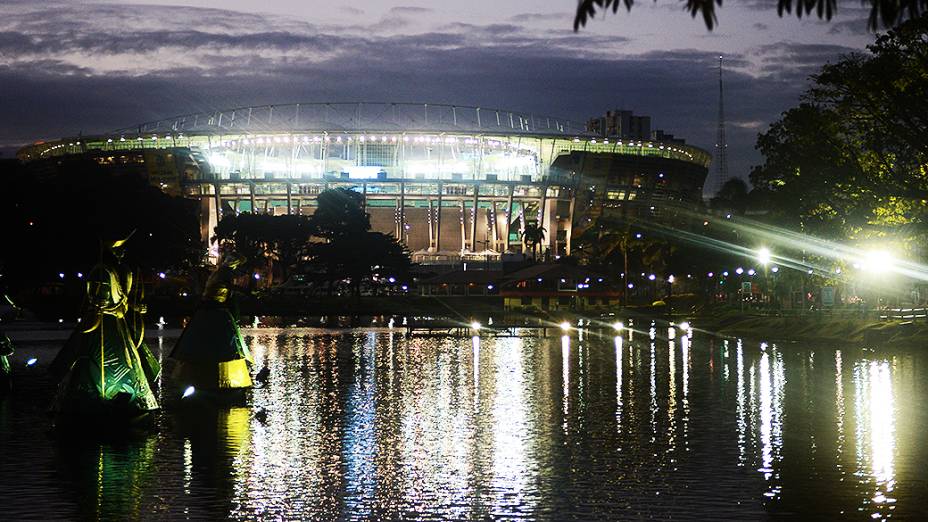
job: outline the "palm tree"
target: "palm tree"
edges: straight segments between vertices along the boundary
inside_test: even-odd
[[[534,222],[531,222],[526,224],[524,231],[522,233],[524,241],[530,245],[533,255],[533,259],[537,259],[537,252],[536,252],[538,245],[543,242],[546,234],[546,229]]]

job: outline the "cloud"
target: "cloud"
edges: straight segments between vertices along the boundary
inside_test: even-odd
[[[869,18],[858,18],[839,21],[831,22],[828,32],[830,34],[841,34],[864,35],[870,34],[868,23]]]
[[[434,10],[430,8],[415,6],[398,6],[390,8],[389,12],[396,14],[408,15],[423,14],[433,12]]]
[[[270,103],[369,100],[445,103],[502,107],[582,121],[609,108],[624,107],[652,116],[655,125],[711,151],[714,142],[718,91],[717,52],[677,49],[637,53],[628,52],[629,38],[585,31],[556,30],[532,31],[527,24],[553,15],[517,16],[502,24],[448,24],[429,31],[404,33],[380,27],[392,17],[415,16],[423,10],[391,10],[381,21],[370,25],[320,25],[272,16],[211,9],[147,6],[129,9],[111,5],[63,4],[51,10],[28,3],[15,9],[0,7],[0,84],[5,87],[0,102],[0,145],[104,131],[177,114]],[[822,61],[850,50],[841,46],[805,45],[787,42],[726,55],[726,108],[730,116],[729,153],[731,172],[744,174],[757,157],[753,149],[756,132],[794,103],[806,84],[802,79]],[[195,25],[177,20],[197,20]]]
[[[758,60],[759,64],[758,70],[763,77],[773,77],[795,81],[803,81],[820,69],[823,64],[835,62],[848,55],[861,52],[857,49],[839,45],[823,44],[808,44],[792,42],[779,42],[779,43],[760,46],[751,50],[750,54]]]
[[[769,26],[763,23],[754,23],[753,25],[752,23],[752,28],[758,31],[764,31],[768,30]]]
[[[549,21],[558,21],[572,24],[574,15],[574,13],[562,12],[556,13],[522,13],[511,16],[509,20],[513,22],[526,22]]]

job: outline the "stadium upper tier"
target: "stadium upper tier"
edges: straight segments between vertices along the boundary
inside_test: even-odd
[[[188,148],[208,163],[209,176],[214,179],[346,178],[351,179],[427,179],[514,181],[556,181],[561,176],[550,168],[558,156],[576,151],[677,160],[707,168],[711,157],[707,152],[691,146],[647,140],[608,140],[586,131],[582,125],[563,119],[495,109],[434,104],[390,103],[304,103],[283,105],[269,105],[184,115],[145,123],[94,136],[73,137],[50,142],[40,142],[23,148],[18,155],[24,162],[62,155],[124,150]]]

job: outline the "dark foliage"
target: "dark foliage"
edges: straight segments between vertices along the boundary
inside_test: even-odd
[[[80,287],[76,273],[86,273],[99,260],[101,239],[124,238],[132,233],[126,249],[126,261],[148,273],[173,269],[187,269],[197,264],[202,256],[195,202],[168,195],[134,176],[115,176],[103,171],[93,162],[74,161],[60,166],[50,172],[32,173],[15,161],[5,161],[0,168],[4,179],[6,200],[0,208],[0,220],[4,227],[3,246],[0,250],[0,263],[5,284],[13,290],[34,289],[48,283],[60,284],[72,282]]]
[[[869,0],[871,10],[868,25],[871,30],[875,30],[881,26],[887,28],[892,27],[908,19],[913,19],[928,11],[928,0]],[[795,13],[798,18],[816,16],[820,19],[830,20],[838,10],[837,0],[778,0],[776,6],[778,16]],[[595,16],[597,12],[611,10],[615,13],[622,5],[627,10],[631,10],[635,0],[580,0],[574,20],[574,29],[577,30]],[[716,7],[722,7],[722,0],[683,0],[682,7],[694,18],[701,17],[709,31],[717,25]]]

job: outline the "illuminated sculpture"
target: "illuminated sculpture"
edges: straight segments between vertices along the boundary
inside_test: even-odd
[[[197,390],[240,390],[252,387],[249,367],[253,360],[238,328],[238,313],[234,297],[233,278],[236,270],[244,261],[240,258],[229,259],[213,273],[207,281],[201,304],[174,347],[171,357],[178,361],[173,376],[182,389],[189,390],[191,386]]]
[[[10,391],[12,383],[12,372],[8,357],[12,355],[14,351],[12,342],[5,334],[4,332],[0,331],[0,396]]]
[[[160,372],[160,366],[143,341],[139,315],[146,311],[141,301],[140,280],[121,263],[127,238],[101,242],[101,260],[88,275],[81,322],[50,366],[50,371],[60,382],[53,409],[59,415],[73,416],[77,419],[88,416],[116,416],[133,418],[142,416],[159,407],[150,383]]]

